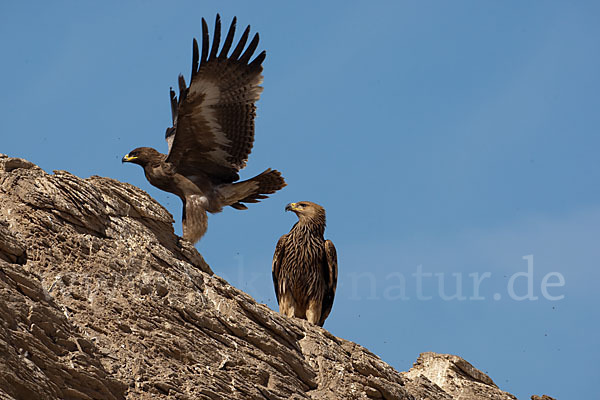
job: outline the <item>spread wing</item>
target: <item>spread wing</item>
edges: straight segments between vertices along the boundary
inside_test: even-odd
[[[203,176],[215,183],[228,183],[239,179],[237,172],[245,166],[253,145],[254,133],[255,102],[259,99],[262,89],[259,85],[262,81],[262,63],[266,55],[264,51],[250,61],[259,41],[259,35],[255,34],[248,47],[244,50],[250,31],[250,25],[246,28],[233,52],[228,55],[233,42],[236,25],[236,17],[232,22],[220,52],[221,20],[217,13],[213,40],[210,46],[207,22],[202,18],[202,49],[200,54],[196,38],[193,42],[193,58],[190,84],[187,88],[183,75],[179,77],[179,100],[172,88],[170,92],[173,126],[167,129],[166,136],[169,147],[167,162],[171,163],[177,172],[189,177]]]
[[[275,292],[278,304],[279,304],[279,279],[280,269],[284,257],[284,253],[285,243],[287,241],[288,235],[286,234],[281,236],[277,243],[273,259],[272,266],[272,274]]]
[[[325,320],[328,316],[332,308],[337,284],[338,267],[337,264],[337,255],[335,247],[331,240],[325,240],[325,247],[326,259],[327,263],[324,265],[323,274],[324,272],[326,286],[322,304],[322,312],[319,324],[319,326],[323,326]]]

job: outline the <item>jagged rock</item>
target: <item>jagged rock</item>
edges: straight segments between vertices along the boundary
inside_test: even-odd
[[[485,374],[474,367],[468,362],[458,356],[446,354],[438,354],[430,352],[426,352],[421,354],[410,370],[402,375],[414,383],[418,379],[426,380],[440,388],[452,398],[459,398],[463,400],[493,399],[504,400],[516,400],[516,397],[499,389],[492,380],[492,379]],[[418,391],[417,386],[413,391]]]
[[[403,375],[359,345],[336,337],[306,321],[284,318],[216,276],[191,244],[173,234],[172,216],[141,189],[114,180],[95,176],[83,180],[62,170],[50,175],[28,161],[0,155],[0,384],[0,397],[11,399],[313,399],[450,399],[460,393],[468,398],[484,393],[490,399],[514,399],[500,389],[485,375],[457,356],[423,354],[413,369]],[[443,367],[444,379],[435,379]]]
[[[538,396],[536,395],[532,395],[531,398],[531,400],[557,400],[547,395]]]
[[[99,361],[100,355],[93,345],[82,349],[81,343],[87,342],[75,325],[70,323],[61,309],[41,286],[38,277],[26,271],[19,265],[0,260],[0,297],[3,305],[0,309],[0,333],[0,398],[30,399],[122,399],[126,386],[109,375]]]

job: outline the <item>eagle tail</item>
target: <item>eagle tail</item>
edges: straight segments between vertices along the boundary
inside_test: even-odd
[[[237,209],[242,210],[248,209],[244,203],[256,203],[263,199],[268,198],[267,194],[272,194],[286,186],[285,181],[280,172],[269,168],[260,174],[250,179],[232,184],[220,188],[220,192],[225,199],[225,204]]]
[[[198,195],[190,195],[185,198],[183,207],[182,222],[183,238],[188,240],[193,243],[196,243],[205,233],[207,229],[207,215],[200,196]]]

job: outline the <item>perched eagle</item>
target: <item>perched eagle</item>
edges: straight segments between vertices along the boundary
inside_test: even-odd
[[[337,282],[337,257],[336,250],[332,242],[323,238],[326,225],[325,209],[317,204],[306,201],[288,204],[285,209],[296,213],[298,221],[292,228],[288,234],[282,235],[276,246],[272,266],[272,275],[280,312],[289,317],[305,318],[312,323],[322,326],[329,314],[333,304]]]
[[[262,88],[262,63],[266,55],[265,50],[251,60],[260,37],[257,33],[244,51],[251,27],[246,28],[234,50],[228,55],[233,43],[236,25],[236,17],[232,22],[220,52],[221,20],[217,13],[214,37],[210,46],[207,22],[202,18],[202,50],[200,54],[197,41],[193,39],[193,52],[191,81],[188,88],[183,77],[179,75],[179,100],[171,88],[170,95],[173,126],[166,129],[166,138],[169,149],[166,155],[148,147],[136,148],[123,157],[122,161],[141,165],[149,182],[160,189],[177,195],[183,202],[183,237],[195,243],[203,236],[207,228],[207,212],[218,213],[227,205],[241,210],[248,208],[242,203],[255,203],[287,185],[279,171],[268,169],[251,179],[239,182],[238,171],[245,166],[253,145],[254,133],[255,102],[259,99]]]

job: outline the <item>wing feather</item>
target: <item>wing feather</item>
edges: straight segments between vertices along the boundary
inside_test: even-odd
[[[262,65],[261,65],[264,60],[266,56],[266,51],[262,51],[252,62],[248,65],[250,70],[253,70],[258,67],[258,68],[262,68]]]
[[[200,66],[202,66],[202,64],[206,63],[209,49],[209,36],[208,27],[205,19],[203,17],[202,19],[202,51],[200,61]],[[192,79],[193,81],[193,76]]]
[[[219,55],[219,59],[222,59],[227,58],[227,54],[229,51],[233,42],[233,40],[236,28],[237,19],[238,18],[234,17],[231,24],[222,49]]]
[[[259,39],[259,35],[257,32],[243,54],[240,58],[239,61],[244,63],[248,63],[252,55],[256,49],[258,45]]]
[[[214,36],[211,50],[210,54],[208,58],[209,61],[215,58],[217,53],[218,47],[219,49],[221,30],[221,21],[220,16],[221,15],[217,14],[215,24],[215,32]]]
[[[178,78],[178,83],[180,94],[179,98],[181,103],[185,98],[187,94],[188,89],[186,85],[185,79],[184,79],[183,75],[179,75]]]
[[[276,297],[279,305],[280,292],[279,294],[279,281],[280,269],[283,261],[284,255],[285,244],[287,240],[288,236],[287,234],[281,236],[277,243],[273,259],[272,266],[272,275]]]
[[[177,97],[175,91],[174,92],[172,88],[170,88],[170,99],[172,118],[172,122],[174,126],[176,124],[177,116],[178,105],[177,102]]]
[[[193,46],[192,65],[190,81],[192,81],[193,77],[197,73],[199,65],[199,50],[197,41],[194,37],[193,40]]]
[[[229,58],[237,60],[241,53],[246,43],[249,36],[250,29],[250,25],[249,24],[243,33],[238,43],[238,44],[232,53]]]
[[[232,22],[220,53],[219,48],[221,33],[220,15],[217,15],[213,40],[211,48],[207,21],[202,18],[202,49],[199,53],[197,40],[193,40],[192,75],[189,87],[185,86],[185,81],[180,77],[179,96],[175,112],[173,104],[174,95],[170,93],[173,118],[173,129],[170,134],[171,140],[167,161],[171,163],[177,172],[189,177],[194,176],[202,176],[214,183],[228,183],[239,179],[238,171],[245,166],[254,143],[254,120],[256,113],[255,102],[260,98],[262,78],[262,64],[267,54],[263,51],[251,61],[259,41],[259,35],[255,34],[247,49],[243,51],[250,33],[250,25],[246,28],[229,58],[227,54],[233,43],[236,25],[236,17]]]
[[[322,312],[319,325],[322,326],[329,314],[332,308],[336,290],[338,273],[337,254],[335,247],[330,239],[325,241],[326,264],[326,268],[324,269],[326,285],[322,306]]]

